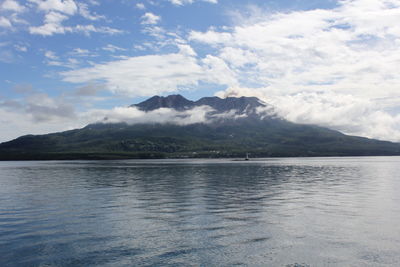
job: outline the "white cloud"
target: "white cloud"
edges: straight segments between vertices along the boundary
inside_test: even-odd
[[[11,28],[12,26],[11,22],[8,19],[4,17],[0,17],[0,27],[7,28]]]
[[[270,99],[270,103],[276,106],[279,114],[284,117],[294,122],[320,125],[336,129],[345,133],[352,135],[358,135],[385,140],[400,141],[400,115],[392,115],[382,109],[378,104],[373,101],[355,97],[354,96],[334,93],[317,93],[299,93],[294,95],[277,97]]]
[[[107,26],[103,26],[97,27],[93,25],[77,25],[73,27],[67,26],[62,25],[62,22],[68,18],[68,16],[55,12],[50,12],[45,15],[44,25],[35,27],[29,27],[29,32],[32,34],[36,34],[46,36],[50,36],[55,34],[76,33],[81,33],[88,36],[92,33],[100,33],[112,35],[124,33],[122,30],[112,28]]]
[[[53,60],[57,60],[58,58],[58,56],[56,56],[55,52],[51,51],[45,51],[45,52],[44,56],[49,59]]]
[[[115,123],[124,122],[129,124],[146,123],[168,123],[180,125],[186,125],[190,124],[206,122],[210,120],[207,115],[214,109],[208,106],[200,106],[186,111],[177,111],[173,109],[167,108],[161,108],[153,111],[145,112],[138,109],[134,107],[118,107],[111,110],[105,111],[92,111],[89,113],[97,113],[97,116],[91,116],[94,117],[98,117],[100,115],[107,120],[101,119],[100,122],[109,123]]]
[[[206,73],[208,77],[205,77],[205,79],[213,82],[219,84],[223,84],[233,86],[238,86],[238,82],[235,76],[235,74],[228,66],[224,61],[219,58],[214,56],[209,55],[201,61],[204,63],[205,70],[204,73]]]
[[[14,48],[18,51],[22,52],[26,52],[28,51],[28,47],[24,45],[21,45],[18,44],[14,45]]]
[[[227,90],[219,92],[215,94],[222,98],[226,97],[255,96],[267,103],[269,107],[274,107],[272,111],[279,116],[295,123],[318,125],[338,130],[346,134],[399,142],[400,140],[400,114],[392,114],[384,109],[388,106],[385,101],[379,102],[346,94],[331,92],[300,92],[292,94],[280,95],[269,95],[266,90],[260,90],[260,88],[246,88],[232,87]],[[395,105],[399,105],[397,101]]]
[[[60,58],[60,57],[56,55],[53,51],[49,51],[49,50],[45,51],[44,55],[46,58],[45,63],[49,66],[54,66],[73,69],[78,67],[82,62],[74,57],[79,57],[92,56],[88,50],[77,48],[75,48],[70,52]],[[73,57],[66,57],[68,56],[73,56]]]
[[[92,33],[101,33],[111,35],[121,34],[124,32],[121,30],[117,29],[106,26],[103,26],[97,27],[93,25],[76,25],[72,30],[72,32],[81,33],[82,33],[88,36]]]
[[[192,41],[196,41],[201,42],[208,44],[214,45],[219,44],[226,44],[232,41],[233,41],[233,37],[231,33],[227,32],[218,32],[213,30],[209,30],[211,31],[203,32],[191,31],[188,39]]]
[[[182,45],[179,53],[175,53],[162,55],[153,55],[134,57],[121,60],[113,61],[103,64],[97,64],[92,67],[80,69],[61,73],[64,77],[64,81],[76,83],[98,82],[102,82],[106,83],[108,89],[119,94],[125,94],[133,96],[146,96],[168,92],[173,92],[182,89],[196,87],[200,81],[212,83],[221,82],[222,74],[227,79],[222,82],[230,82],[233,77],[228,77],[228,73],[219,73],[226,71],[225,66],[219,61],[213,58],[209,58],[200,63],[196,58],[194,52],[190,47]]]
[[[66,120],[65,118],[58,120],[48,121],[39,123],[32,120],[32,118],[30,115],[23,112],[16,112],[12,110],[8,110],[0,107],[0,129],[1,133],[0,138],[0,142],[8,141],[23,135],[30,134],[44,134],[61,131],[74,129],[82,127],[88,123],[77,120]]]
[[[137,8],[141,10],[142,10],[146,9],[145,5],[142,3],[138,3],[136,4],[136,8]]]
[[[99,15],[95,13],[91,13],[87,4],[82,3],[78,3],[79,10],[79,14],[83,17],[89,20],[95,21],[96,20],[105,19],[105,16]]]
[[[20,15],[26,11],[27,9],[26,7],[18,3],[17,1],[13,0],[6,0],[1,3],[0,4],[0,28],[6,28],[10,30],[15,31],[17,28],[18,24],[28,24],[26,20],[20,18]]]
[[[63,13],[69,15],[74,15],[78,11],[78,7],[76,3],[72,0],[28,0],[28,1],[36,4],[38,9],[39,10],[48,12],[51,11],[55,11]]]
[[[399,77],[397,73],[397,67],[400,60],[400,48],[398,44],[400,33],[396,14],[400,14],[400,8],[392,8],[381,7],[377,10],[365,14],[361,12],[366,4],[377,1],[358,0],[344,3],[340,7],[332,10],[320,10],[302,11],[287,13],[269,14],[253,23],[240,25],[229,31],[219,31],[212,30],[204,33],[192,32],[188,39],[216,47],[216,56],[224,59],[232,68],[238,67],[237,59],[243,64],[247,64],[246,68],[237,70],[237,76],[242,76],[243,86],[250,86],[246,83],[247,77],[251,77],[250,83],[259,85],[263,87],[269,86],[269,91],[274,93],[291,92],[306,90],[331,90],[345,93],[351,91],[354,95],[373,97],[389,96],[398,94],[397,86]]]
[[[212,107],[205,105],[202,106],[197,106],[187,110],[179,111],[169,108],[161,108],[150,111],[142,111],[134,107],[117,107],[111,110],[91,110],[86,113],[88,117],[95,118],[99,118],[96,122],[107,123],[125,123],[130,124],[149,123],[153,123],[183,125],[187,125],[199,123],[210,123],[227,119],[236,119],[248,116],[244,113],[238,115],[236,110],[231,110],[224,113],[215,113],[215,111]]]
[[[12,0],[6,0],[0,5],[0,9],[9,11],[13,11],[19,13],[23,12],[25,9],[25,7],[21,5],[16,1]]]
[[[126,49],[110,44],[107,45],[101,49],[103,50],[111,52],[122,51],[126,51]]]
[[[45,36],[50,36],[54,34],[63,34],[67,32],[71,32],[73,28],[69,27],[64,27],[61,23],[69,17],[65,15],[57,12],[53,12],[46,13],[44,21],[44,25],[36,27],[29,27],[29,32],[32,34],[37,34]]]
[[[98,1],[94,0],[87,0],[87,2],[94,6],[99,6],[100,4]]]
[[[88,36],[92,33],[100,33],[112,35],[123,33],[122,30],[117,29],[106,26],[96,26],[91,24],[85,25],[75,25],[67,26],[63,25],[63,22],[69,19],[74,15],[79,14],[85,19],[94,21],[96,20],[105,19],[105,17],[89,11],[89,6],[84,3],[77,3],[72,0],[28,0],[31,2],[36,4],[38,10],[45,12],[44,21],[43,25],[39,26],[29,26],[29,33],[45,36],[51,36],[55,34],[77,33],[81,33]]]
[[[166,39],[167,36],[166,35],[167,33],[165,29],[161,27],[154,25],[146,25],[142,31],[143,33],[148,34],[148,35],[160,40],[165,39]],[[152,45],[153,50],[157,50],[157,48],[156,47],[160,45],[158,43],[155,47],[153,46]]]
[[[23,19],[20,17],[21,13],[17,13],[15,12],[11,14],[8,17],[13,24],[15,24],[28,25],[29,23],[24,19]]]
[[[47,60],[46,63],[49,66],[54,66],[66,68],[73,69],[78,68],[81,63],[83,63],[79,60],[74,58],[68,58],[64,60]]]
[[[169,0],[172,4],[182,6],[180,5],[193,4],[195,2],[200,2],[197,0]],[[200,0],[202,1],[211,3],[215,4],[218,3],[218,0]]]
[[[152,25],[157,24],[161,19],[161,17],[154,14],[150,12],[146,12],[142,17],[141,16],[142,20],[141,24],[147,25],[151,24]]]

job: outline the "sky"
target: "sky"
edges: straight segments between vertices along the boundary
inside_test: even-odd
[[[120,114],[128,120],[133,116],[127,106],[155,95],[180,94],[193,101],[205,96],[256,96],[273,106],[280,116],[293,122],[325,126],[349,134],[400,142],[400,0],[142,0],[0,0],[0,143],[27,134],[41,134],[78,128],[100,120],[106,116]],[[163,114],[150,114],[160,120]]]

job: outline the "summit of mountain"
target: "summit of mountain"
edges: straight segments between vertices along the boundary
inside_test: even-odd
[[[140,103],[131,105],[131,107],[135,107],[141,110],[146,112],[155,110],[161,108],[169,108],[174,109],[178,111],[182,111],[191,109],[195,107],[204,106],[209,106],[217,112],[222,113],[234,110],[238,113],[249,113],[250,111],[254,112],[258,107],[264,107],[268,106],[256,97],[233,97],[221,98],[216,96],[210,97],[203,97],[196,101],[192,101],[187,99],[181,95],[177,94],[178,95],[170,95],[165,97],[161,96],[154,96]]]
[[[180,111],[192,108],[193,107],[195,102],[189,100],[183,97],[182,95],[177,94],[175,95],[170,95],[165,97],[163,96],[154,96],[140,103],[131,105],[131,107],[135,107],[143,111],[150,111],[155,110],[161,108],[171,108]]]

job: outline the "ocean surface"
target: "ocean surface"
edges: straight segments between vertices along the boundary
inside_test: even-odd
[[[238,161],[228,159],[190,160],[59,161],[0,162],[0,266],[247,266],[400,266],[400,157],[355,157],[351,158],[291,158]]]

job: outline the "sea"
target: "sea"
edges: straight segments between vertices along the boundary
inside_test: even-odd
[[[0,161],[0,266],[35,266],[39,267],[62,266],[279,266],[294,267],[317,266],[400,266],[400,157],[334,157],[330,158],[272,158],[243,160],[227,159],[114,160],[106,161]]]

